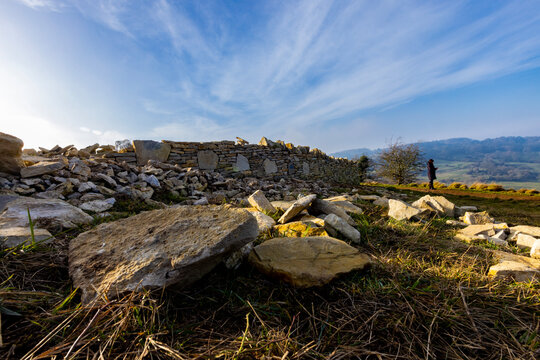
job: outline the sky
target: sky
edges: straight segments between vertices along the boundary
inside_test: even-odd
[[[238,136],[256,144],[261,137],[319,148],[328,153],[352,148],[378,148],[399,139],[404,143],[462,137],[478,139],[503,136],[540,136],[540,0],[507,1],[317,0],[258,1],[106,0],[0,0],[0,131],[20,137],[28,148],[74,145],[80,148],[95,143],[110,144],[123,139],[142,139],[188,141],[234,140]]]

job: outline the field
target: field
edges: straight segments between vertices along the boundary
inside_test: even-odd
[[[4,250],[0,256],[0,304],[2,312],[0,359],[68,358],[73,359],[189,359],[193,358],[254,359],[513,359],[538,359],[540,355],[540,285],[536,283],[517,283],[511,280],[493,281],[486,276],[489,266],[495,263],[490,245],[472,245],[452,240],[455,228],[445,224],[445,219],[435,219],[425,224],[398,222],[388,218],[385,209],[366,202],[359,202],[365,213],[355,218],[363,240],[359,248],[374,257],[374,264],[369,270],[348,274],[321,288],[298,289],[267,278],[246,264],[233,271],[220,266],[189,289],[147,292],[87,307],[80,306],[80,293],[72,287],[67,270],[66,244],[83,229],[57,236],[62,239],[53,246],[34,246]],[[459,205],[476,205],[502,221],[540,226],[540,200],[506,200],[448,195],[449,199]],[[389,191],[404,193],[411,202],[425,193],[385,187]],[[365,186],[359,192],[369,194],[379,189]],[[264,233],[259,242],[273,235]]]
[[[438,181],[448,184],[455,182],[461,182],[469,185],[475,182],[482,182],[467,173],[475,163],[471,162],[451,161],[436,161],[436,167],[438,167],[437,174]],[[523,188],[540,190],[540,181],[527,182],[513,181],[493,181],[498,184],[502,185],[506,188],[520,189]],[[540,173],[540,163],[517,163],[506,163],[517,167],[526,166],[534,169],[538,173]],[[428,178],[424,178],[426,182]]]

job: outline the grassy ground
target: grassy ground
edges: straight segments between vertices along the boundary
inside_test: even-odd
[[[299,289],[268,279],[247,265],[232,271],[220,266],[188,290],[148,292],[88,307],[81,307],[78,290],[73,289],[68,276],[66,250],[69,239],[84,229],[63,234],[54,247],[29,247],[0,252],[0,296],[3,309],[1,330],[4,346],[0,348],[0,359],[70,358],[81,359],[177,359],[200,358],[249,359],[322,358],[345,359],[536,359],[540,357],[540,285],[507,281],[492,281],[485,276],[494,259],[485,247],[452,241],[454,230],[441,219],[423,225],[395,222],[386,217],[384,209],[367,203],[360,203],[366,214],[354,217],[364,239],[359,248],[375,257],[374,265],[366,271],[351,273],[321,288]],[[488,208],[501,220],[527,218],[529,223],[538,225],[535,216],[529,216],[538,208],[523,208],[524,202],[511,205],[504,201],[488,200],[480,206],[477,199],[450,199],[459,203]]]

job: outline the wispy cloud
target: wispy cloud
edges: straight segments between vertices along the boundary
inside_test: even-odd
[[[265,132],[294,141],[316,136],[316,131],[338,134],[339,123],[349,126],[367,110],[392,106],[424,95],[473,83],[540,66],[540,11],[536,2],[511,1],[487,5],[474,2],[374,1],[349,1],[311,0],[277,3],[252,3],[243,8],[238,3],[157,1],[141,2],[102,0],[18,0],[29,7],[57,11],[70,7],[112,30],[124,34],[162,65],[155,73],[166,73],[169,80],[159,92],[143,94],[141,101],[147,112],[164,117],[151,132],[154,136],[176,135],[181,138],[231,136]]]

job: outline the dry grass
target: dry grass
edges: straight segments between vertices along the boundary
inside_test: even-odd
[[[189,359],[195,358],[254,359],[323,359],[534,359],[540,357],[540,289],[538,284],[489,281],[485,275],[493,259],[485,249],[451,241],[453,229],[439,219],[426,224],[410,224],[392,221],[385,217],[381,208],[362,203],[366,215],[354,216],[364,240],[360,248],[377,259],[370,270],[349,274],[321,288],[297,289],[268,279],[246,265],[235,271],[218,268],[189,289],[181,291],[158,291],[136,294],[84,307],[80,304],[79,293],[71,288],[67,270],[66,245],[70,234],[53,247],[30,248],[1,253],[0,268],[1,285],[0,297],[5,308],[19,312],[22,316],[2,316],[2,333],[5,346],[0,349],[1,359],[67,358],[72,359]]]

